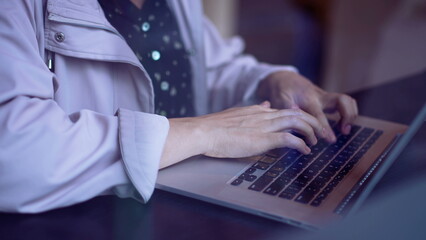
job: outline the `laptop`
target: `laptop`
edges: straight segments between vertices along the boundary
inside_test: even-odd
[[[302,155],[296,150],[285,148],[271,150],[259,156],[237,159],[222,159],[199,156],[193,157],[160,171],[158,176],[156,188],[220,205],[308,229],[315,229],[322,228],[332,222],[337,221],[358,208],[407,143],[414,135],[426,117],[426,103],[409,128],[402,124],[361,116],[356,119],[349,135],[343,135],[338,130],[337,121],[329,120],[337,137],[337,141],[331,144],[321,140],[312,147],[310,155]]]

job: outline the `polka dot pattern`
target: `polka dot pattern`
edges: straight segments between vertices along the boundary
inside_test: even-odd
[[[155,97],[155,113],[169,117],[182,117],[194,115],[193,98],[193,94],[191,81],[192,77],[191,68],[188,57],[189,55],[184,46],[178,27],[177,23],[165,0],[146,0],[142,9],[139,9],[128,0],[119,0],[115,1],[107,0],[98,0],[103,9],[108,20],[120,33],[125,39],[150,76],[154,87]]]

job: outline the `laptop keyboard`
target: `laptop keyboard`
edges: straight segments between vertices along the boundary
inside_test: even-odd
[[[231,185],[238,186],[245,182],[249,183],[248,189],[256,191],[305,204],[309,204],[313,206],[319,206],[324,200],[350,171],[367,151],[382,134],[382,130],[377,130],[370,128],[365,128],[355,125],[352,126],[350,134],[344,135],[337,130],[338,127],[335,121],[330,121],[337,138],[336,142],[331,144],[323,140],[319,140],[317,144],[311,147],[311,153],[307,155],[303,155],[296,150],[285,148],[272,150],[260,157],[258,161],[253,164],[241,174],[235,177]]]

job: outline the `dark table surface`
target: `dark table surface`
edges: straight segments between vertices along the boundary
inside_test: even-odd
[[[260,239],[283,238],[297,234],[304,234],[304,230],[299,229],[283,223],[277,222],[208,203],[159,190],[156,190],[148,204],[141,204],[131,199],[121,199],[114,196],[106,196],[98,197],[84,203],[39,214],[0,214],[0,239],[172,239]],[[426,72],[424,72],[352,94],[359,104],[360,114],[407,124],[413,119],[419,109],[426,101]],[[372,197],[389,188],[420,175],[426,175],[426,128],[425,123],[411,143],[387,173],[372,193]]]

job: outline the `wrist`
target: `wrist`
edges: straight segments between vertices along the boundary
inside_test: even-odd
[[[164,147],[161,161],[160,168],[166,167],[181,161],[185,159],[196,155],[203,154],[207,151],[205,140],[206,138],[201,128],[200,122],[198,121],[196,117],[191,118],[177,118],[169,119],[170,127],[165,146]]]

